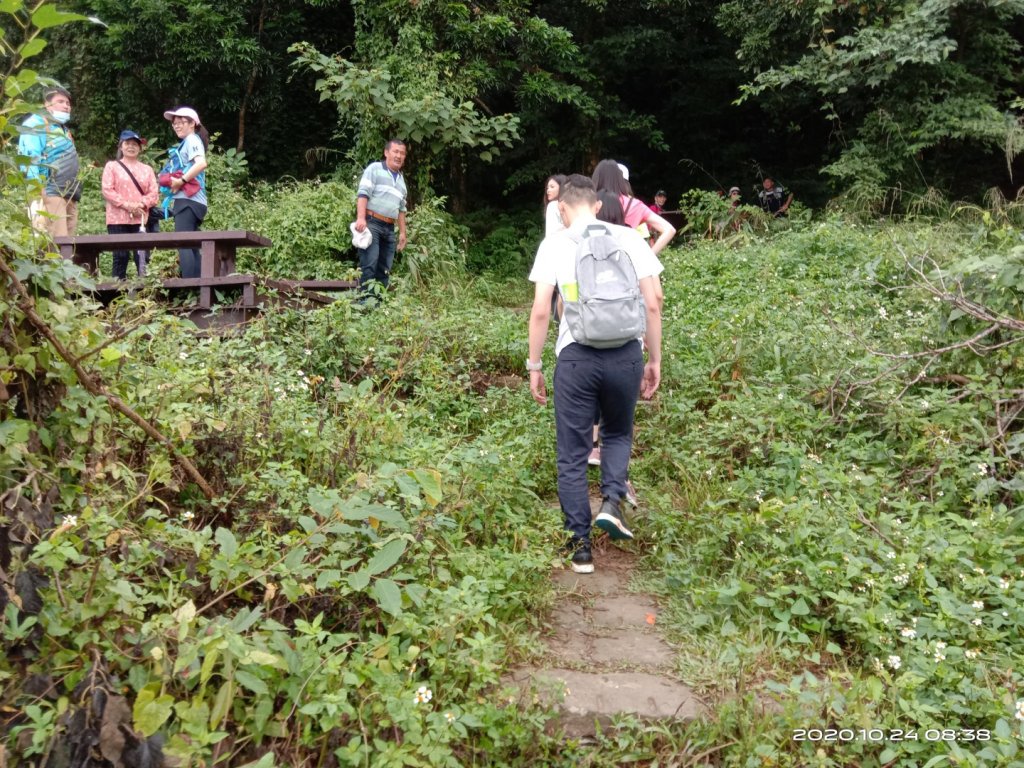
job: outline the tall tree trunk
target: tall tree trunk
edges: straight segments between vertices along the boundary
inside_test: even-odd
[[[254,64],[248,79],[239,112],[238,121],[238,138],[236,148],[239,152],[243,151],[244,147],[247,114],[249,102],[255,90],[258,73],[258,62]],[[257,29],[257,40],[261,42],[265,22],[267,7],[267,0],[263,0],[260,7]]]

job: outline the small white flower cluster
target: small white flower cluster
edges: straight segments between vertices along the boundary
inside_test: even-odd
[[[432,692],[426,685],[418,687],[414,695],[414,704],[424,704],[429,703],[432,699]]]
[[[1015,718],[1018,720],[1024,721],[1024,699],[1016,701],[1015,708]]]
[[[986,463],[978,463],[977,466],[978,470],[977,474],[980,476],[985,476],[988,474],[989,468]]]
[[[1007,578],[1002,578],[999,582],[999,588],[1005,590],[1009,589],[1011,582]]]
[[[985,606],[983,601],[977,600],[972,602],[971,607],[976,610],[983,610]]]
[[[893,581],[896,585],[901,587],[906,586],[909,582],[910,574],[905,572],[900,572],[893,576]]]
[[[941,641],[937,641],[935,645],[934,658],[935,662],[938,663],[945,660],[947,658],[943,652],[947,645],[946,643]]]
[[[75,515],[66,515],[62,517],[61,524],[62,527],[68,527],[66,528],[74,527],[78,522],[78,517]]]
[[[916,630],[912,628],[908,627],[903,627],[900,632],[901,636],[906,639],[912,639],[916,638]]]
[[[897,655],[890,655],[888,658],[888,666],[894,670],[898,670],[901,666],[902,662],[901,658]]]
[[[977,659],[980,655],[980,651],[977,649],[968,649],[964,651],[965,657],[969,660]]]

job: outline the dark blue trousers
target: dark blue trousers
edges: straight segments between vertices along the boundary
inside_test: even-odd
[[[371,217],[367,217],[367,225],[373,236],[372,242],[367,248],[358,250],[360,267],[360,287],[363,291],[367,290],[373,281],[378,282],[383,288],[387,288],[397,245],[397,238],[395,226]]]
[[[635,411],[643,376],[644,365],[641,344],[635,341],[616,349],[598,349],[572,343],[558,355],[554,376],[554,394],[557,450],[558,492],[567,530],[580,539],[590,539],[591,515],[587,477],[587,459],[593,447],[592,429],[599,416],[601,423],[601,495],[618,500],[625,496]]]

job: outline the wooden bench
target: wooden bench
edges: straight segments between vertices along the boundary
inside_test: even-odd
[[[270,247],[273,243],[264,236],[244,230],[224,231],[138,233],[111,235],[89,235],[70,237],[58,237],[54,239],[63,257],[85,267],[90,273],[95,274],[100,253],[115,250],[141,250],[198,248],[201,256],[200,278],[176,278],[165,282],[165,288],[199,288],[199,306],[204,309],[211,308],[214,288],[243,286],[243,300],[254,301],[253,275],[235,275],[236,253],[239,247]]]

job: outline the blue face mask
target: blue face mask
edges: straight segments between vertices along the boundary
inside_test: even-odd
[[[70,119],[71,116],[69,112],[58,111],[56,112],[52,112],[51,115],[58,123],[63,124],[67,123]]]

